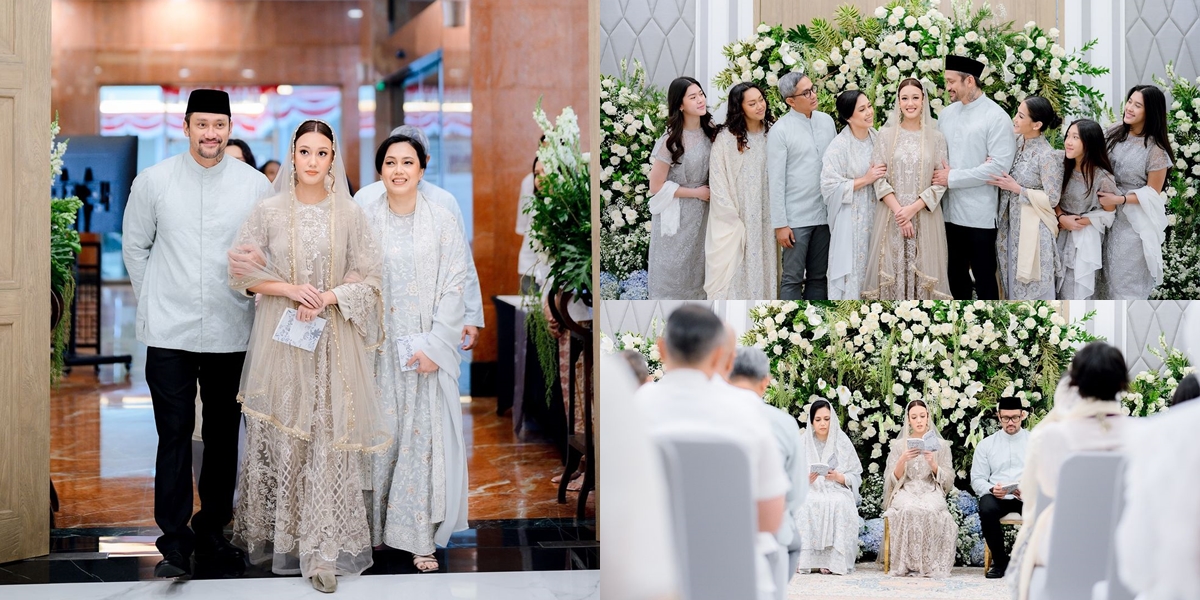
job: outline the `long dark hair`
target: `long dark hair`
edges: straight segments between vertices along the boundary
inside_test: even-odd
[[[1137,85],[1130,89],[1126,98],[1127,104],[1133,93],[1138,92],[1142,94],[1144,111],[1144,121],[1142,129],[1143,142],[1147,147],[1152,139],[1159,146],[1166,151],[1171,163],[1174,164],[1175,158],[1168,136],[1167,115],[1167,106],[1165,96],[1160,89],[1152,85]],[[1107,141],[1107,148],[1110,153],[1116,145],[1127,140],[1130,133],[1130,125],[1123,122],[1111,129]]]
[[[1052,104],[1045,98],[1038,96],[1029,96],[1023,102],[1025,105],[1030,121],[1035,123],[1040,122],[1043,126],[1039,129],[1039,133],[1044,133],[1050,130],[1056,129],[1061,125],[1062,121],[1054,109]]]
[[[725,123],[720,127],[728,130],[737,139],[738,152],[744,152],[748,145],[747,118],[742,106],[746,93],[751,89],[758,90],[764,102],[766,102],[766,96],[762,89],[756,84],[747,82],[736,84],[729,92],[726,117]],[[764,132],[768,131],[774,120],[768,108],[763,121]]]
[[[684,153],[682,138],[685,120],[682,108],[682,104],[689,88],[693,85],[700,87],[703,94],[703,88],[697,80],[691,77],[684,76],[676,79],[669,85],[667,98],[669,113],[667,127],[668,134],[666,142],[666,149],[671,153],[672,164],[678,164]],[[711,123],[712,117],[707,111],[700,118],[701,128],[710,141],[715,138],[717,128]]]
[[[1111,174],[1113,170],[1105,143],[1104,131],[1098,123],[1089,119],[1080,119],[1070,125],[1064,135],[1064,141],[1072,128],[1076,128],[1083,148],[1082,161],[1079,168],[1088,187],[1088,194],[1092,192],[1097,174],[1096,170],[1101,169]],[[1062,191],[1065,194],[1073,172],[1076,167],[1076,160],[1066,157],[1064,152],[1063,182]]]

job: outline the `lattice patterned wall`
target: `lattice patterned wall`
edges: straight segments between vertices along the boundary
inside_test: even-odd
[[[682,75],[693,75],[695,70],[696,0],[603,0],[600,4],[600,65],[602,73],[611,75],[619,73],[621,58],[637,59],[645,66],[650,83],[664,88],[674,79]]]
[[[1200,3],[1195,0],[1125,0],[1125,22],[1126,36],[1125,59],[1125,83],[1127,88],[1137,84],[1152,84],[1152,75],[1164,76],[1166,63],[1173,61],[1178,74],[1194,80],[1200,73]]]

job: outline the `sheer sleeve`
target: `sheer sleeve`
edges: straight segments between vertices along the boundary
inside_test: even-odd
[[[872,165],[881,164],[888,164],[890,170],[890,165],[886,153],[885,140],[898,134],[890,127],[885,127],[876,137],[873,149],[871,163]],[[873,184],[877,200],[881,200],[890,193],[894,193],[894,190],[889,180],[892,175],[889,171],[885,176],[880,178]]]
[[[1151,141],[1147,157],[1147,173],[1169,168],[1173,166],[1167,151],[1157,144]]]
[[[382,300],[381,295],[382,255],[381,250],[362,210],[353,205],[355,214],[344,221],[348,224],[346,235],[346,272],[342,283],[331,290],[338,299],[338,311],[348,320],[370,345],[377,345],[382,339]]]
[[[928,211],[933,211],[938,206],[946,191],[946,186],[931,185],[918,196],[925,202]],[[936,140],[933,152],[934,165],[940,165],[945,162],[948,163],[948,155],[947,144],[944,136],[937,132],[934,136]]]
[[[270,250],[270,237],[266,202],[261,202],[254,208],[241,227],[233,245],[232,251],[239,251],[244,247],[248,247],[251,258],[258,266],[249,272],[240,275],[236,273],[231,260],[228,271],[228,284],[234,290],[252,295],[248,289],[267,282],[279,282],[292,283],[288,274],[291,268],[285,262],[285,257],[273,256]]]
[[[907,479],[907,474],[898,479],[895,477],[894,472],[899,461],[900,456],[906,449],[901,442],[904,440],[896,439],[889,444],[889,451],[885,469],[884,482],[883,509],[887,509],[890,505],[893,496],[895,492]]]

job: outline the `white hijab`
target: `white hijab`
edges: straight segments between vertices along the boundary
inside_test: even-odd
[[[859,500],[859,488],[861,484],[862,466],[852,442],[840,426],[840,421],[836,412],[830,402],[830,423],[823,450],[818,451],[816,435],[812,423],[812,404],[805,411],[807,425],[801,432],[802,442],[805,446],[810,472],[812,464],[821,464],[830,465],[831,460],[836,461],[832,468],[846,476],[846,483],[857,501]],[[822,477],[813,483],[819,485],[826,481]]]

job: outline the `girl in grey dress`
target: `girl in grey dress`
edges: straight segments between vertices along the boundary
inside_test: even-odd
[[[1167,133],[1166,102],[1162,92],[1155,86],[1134,86],[1128,95],[1122,123],[1110,128],[1107,134],[1107,147],[1114,169],[1117,192],[1100,196],[1101,204],[1116,207],[1115,221],[1105,237],[1103,249],[1103,286],[1098,297],[1109,299],[1147,299],[1157,284],[1148,263],[1141,238],[1129,220],[1128,211],[1137,209],[1127,205],[1139,203],[1135,190],[1148,186],[1161,192],[1166,181],[1167,173],[1174,161]]]
[[[997,236],[997,253],[1004,298],[1011,300],[1054,300],[1056,296],[1055,282],[1056,232],[1043,223],[1038,224],[1038,280],[1024,281],[1018,277],[1018,263],[1024,207],[1030,205],[1029,190],[1045,191],[1051,207],[1057,206],[1061,197],[1063,172],[1063,153],[1052,148],[1044,135],[1045,131],[1057,128],[1061,123],[1050,102],[1041,97],[1033,96],[1020,103],[1014,122],[1014,133],[1018,134],[1016,158],[1008,175],[995,177],[988,183],[1000,188]]]
[[[648,284],[648,299],[704,300],[706,296],[704,289],[705,257],[705,230],[708,217],[708,185],[710,151],[716,130],[707,111],[706,97],[698,81],[689,77],[679,77],[668,88],[669,111],[667,133],[657,141],[652,154],[652,167],[650,175],[650,194],[658,194],[664,183],[669,180],[679,185],[674,195],[679,203],[678,229],[673,235],[663,235],[663,214],[653,214],[649,249]]]
[[[1061,231],[1057,241],[1060,259],[1060,271],[1057,278],[1058,298],[1064,300],[1082,300],[1093,299],[1096,285],[1095,276],[1101,265],[1101,251],[1098,237],[1091,244],[1079,244],[1080,240],[1102,235],[1093,230],[1102,230],[1111,225],[1113,218],[1111,209],[1102,209],[1098,197],[1100,193],[1112,193],[1117,189],[1105,147],[1103,128],[1093,121],[1081,118],[1068,128],[1064,144],[1064,179],[1060,202],[1056,210]]]

